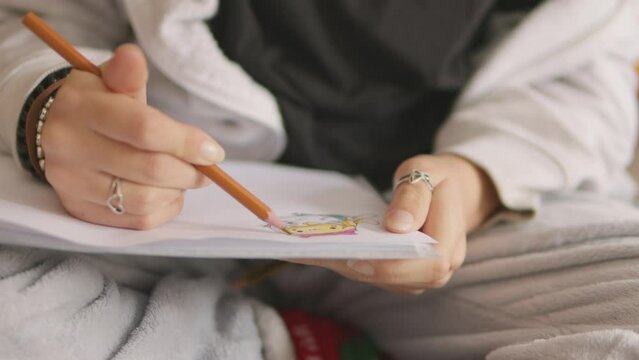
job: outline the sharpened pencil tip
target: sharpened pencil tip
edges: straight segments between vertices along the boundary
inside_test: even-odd
[[[265,221],[270,225],[279,229],[283,232],[290,235],[290,232],[285,228],[284,224],[278,216],[273,212],[269,212],[268,217]]]

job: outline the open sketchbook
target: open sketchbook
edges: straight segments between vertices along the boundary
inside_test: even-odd
[[[52,189],[18,170],[12,158],[0,155],[0,243],[74,251],[192,257],[261,258],[408,258],[434,256],[432,248],[433,240],[422,233],[392,234],[383,230],[381,223],[386,205],[376,193],[366,186],[348,177],[330,172],[295,168],[262,163],[225,162],[222,167],[272,208],[296,235],[287,235],[270,228],[214,184],[206,188],[188,191],[183,211],[177,218],[155,229],[144,231],[127,230],[96,225],[77,220],[66,213]]]

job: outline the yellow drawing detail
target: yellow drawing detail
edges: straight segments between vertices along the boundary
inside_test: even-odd
[[[351,220],[345,220],[339,223],[305,223],[301,225],[283,226],[287,231],[293,235],[302,236],[327,235],[339,233],[348,233],[355,232],[357,227],[357,223]]]
[[[348,216],[332,214],[328,215],[295,213],[288,217],[283,218],[284,222],[283,231],[293,236],[308,237],[330,235],[353,235],[357,234],[357,228],[360,223],[378,224],[377,220],[372,216]]]

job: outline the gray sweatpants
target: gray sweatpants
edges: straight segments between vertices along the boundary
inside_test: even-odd
[[[627,204],[607,199],[578,196],[546,200],[538,217],[532,221],[492,226],[470,238],[467,262],[447,287],[412,297],[388,293],[368,285],[352,282],[322,269],[293,266],[279,273],[255,291],[263,300],[280,306],[302,308],[352,324],[372,336],[379,345],[398,359],[597,359],[634,359],[639,358],[639,298],[639,211]],[[272,329],[259,324],[264,312],[248,294],[239,293],[228,286],[227,276],[237,270],[239,264],[233,261],[153,258],[114,256],[94,256],[15,248],[0,248],[0,359],[261,359],[266,344],[277,347],[272,333],[281,332],[281,324],[270,322]]]

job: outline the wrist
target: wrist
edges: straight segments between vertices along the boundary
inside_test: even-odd
[[[62,84],[65,77],[69,74],[70,68],[65,68],[54,72],[45,77],[30,93],[23,105],[20,115],[16,136],[16,145],[19,158],[22,167],[36,177],[44,180],[44,174],[39,160],[43,160],[42,150],[37,136],[42,127],[42,122],[41,115],[46,115],[46,110],[43,109],[49,99]]]

